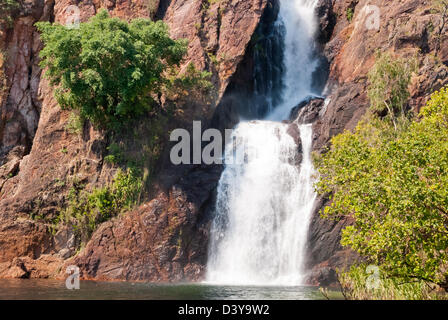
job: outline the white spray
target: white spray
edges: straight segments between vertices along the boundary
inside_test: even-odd
[[[215,218],[212,225],[206,281],[211,283],[241,285],[297,285],[302,283],[304,271],[304,260],[307,232],[315,198],[313,186],[313,167],[311,159],[312,137],[312,125],[299,125],[300,137],[302,144],[302,161],[299,168],[295,161],[300,156],[297,144],[288,132],[288,124],[274,121],[286,119],[291,109],[311,93],[312,74],[318,63],[313,59],[315,26],[314,15],[315,0],[281,0],[279,19],[285,26],[285,67],[283,101],[266,119],[273,121],[257,121],[240,123],[233,132],[234,141],[244,141],[233,150],[233,145],[226,146],[226,163],[230,163],[235,154],[250,154],[245,163],[240,165],[227,164],[219,182]]]

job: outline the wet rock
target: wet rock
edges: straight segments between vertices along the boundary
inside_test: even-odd
[[[308,276],[308,283],[310,283],[316,286],[323,287],[333,287],[337,286],[338,282],[337,274],[335,270],[333,268],[327,267],[319,267],[321,268],[317,268],[311,272]]]
[[[313,124],[313,149],[317,151],[321,151],[325,149],[330,141],[331,137],[343,132],[345,130],[351,130],[355,128],[358,122],[365,113],[369,105],[365,88],[363,83],[347,83],[336,89],[333,92],[328,98],[328,105],[319,112],[321,112],[320,116]]]
[[[323,98],[313,97],[309,97],[291,110],[290,119],[294,119],[298,123],[303,124],[307,124],[312,123],[317,120],[323,108],[325,101]]]
[[[296,156],[292,160],[292,164],[298,167],[299,167],[302,162],[303,158],[303,147],[301,138],[300,134],[300,130],[296,122],[291,122],[293,123],[289,123],[287,132],[294,140],[297,146],[297,152]]]
[[[315,10],[318,20],[319,26],[318,30],[317,41],[322,44],[328,42],[332,36],[333,30],[336,24],[336,17],[333,11],[333,0],[319,0],[316,6]]]

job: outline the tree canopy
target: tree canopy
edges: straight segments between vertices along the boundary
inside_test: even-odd
[[[432,282],[448,290],[448,88],[433,94],[431,99],[420,113],[421,120],[402,125],[397,132],[390,125],[374,116],[362,120],[353,133],[347,131],[333,138],[331,150],[317,160],[321,179],[317,184],[317,190],[322,194],[330,195],[331,204],[324,209],[323,215],[327,217],[351,217],[355,223],[342,231],[342,244],[351,247],[372,262],[382,267],[390,276],[406,279],[414,278]]]
[[[169,68],[179,65],[187,50],[187,42],[183,40],[174,40],[170,38],[167,25],[161,21],[154,22],[148,19],[141,18],[133,20],[129,23],[117,18],[111,18],[106,10],[102,10],[86,23],[81,23],[79,28],[67,28],[61,25],[42,22],[36,24],[45,46],[40,53],[42,68],[47,68],[46,75],[55,87],[55,97],[62,108],[79,110],[82,116],[101,126],[105,126],[135,117],[151,109],[160,94],[167,80],[165,75]]]

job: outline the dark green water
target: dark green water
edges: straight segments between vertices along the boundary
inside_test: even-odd
[[[234,300],[238,299],[271,300],[317,300],[324,299],[317,288],[313,287],[253,287],[219,286],[200,284],[158,284],[146,283],[81,281],[79,290],[67,290],[63,281],[40,279],[10,280],[0,279],[0,299],[99,299],[104,299],[108,300],[115,299],[158,300]],[[338,299],[340,295],[336,292],[331,292],[330,296],[334,299]]]

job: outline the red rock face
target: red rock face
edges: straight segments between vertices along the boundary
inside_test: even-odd
[[[37,128],[41,106],[41,101],[38,92],[41,71],[38,65],[38,60],[37,56],[40,49],[39,37],[33,25],[39,19],[44,19],[48,16],[49,6],[45,6],[43,1],[35,1],[23,7],[9,29],[4,28],[0,35],[0,43],[2,66],[0,74],[0,80],[2,84],[2,89],[0,95],[0,158],[5,158],[10,153],[9,157],[3,160],[1,164],[8,163],[7,167],[15,168],[15,163],[29,151]],[[0,173],[0,188],[8,176],[15,174],[14,170],[9,169]],[[13,148],[15,152],[10,152]]]
[[[185,38],[190,41],[189,50],[189,57],[202,69],[209,67],[218,75],[217,80],[218,90],[221,97],[227,86],[230,78],[235,72],[239,62],[243,59],[246,47],[251,38],[253,33],[257,26],[268,0],[255,0],[243,1],[237,0],[217,1],[204,10],[202,0],[172,0],[163,20],[170,26],[171,35],[175,38]],[[215,58],[218,63],[214,63]]]

